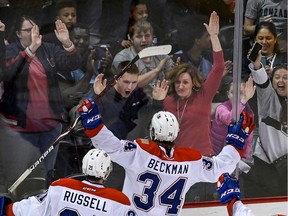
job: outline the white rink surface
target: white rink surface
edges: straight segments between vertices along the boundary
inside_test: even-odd
[[[281,216],[283,215],[288,216],[288,202],[272,202],[270,203],[265,203],[249,204],[245,204],[252,210],[255,215],[256,216],[276,216],[280,214]],[[184,208],[181,213],[181,216],[205,216],[228,216],[227,210],[226,206],[214,206],[212,207],[191,208]]]

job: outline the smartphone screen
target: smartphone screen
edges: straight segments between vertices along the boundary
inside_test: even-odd
[[[256,42],[255,42],[252,47],[250,55],[248,57],[249,60],[253,62],[255,62],[257,58],[259,50],[263,49],[262,48],[262,45],[260,43]]]

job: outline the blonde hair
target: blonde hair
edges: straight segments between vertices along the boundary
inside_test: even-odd
[[[137,21],[136,21],[134,25],[132,25],[129,29],[129,35],[131,38],[136,34],[140,32],[144,32],[145,33],[149,31],[153,34],[153,28],[150,22],[141,20]]]

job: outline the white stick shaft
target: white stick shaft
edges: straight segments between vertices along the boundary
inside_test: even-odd
[[[10,193],[14,193],[12,192],[24,181],[37,166],[41,163],[54,148],[54,145],[51,145],[38,159],[37,161],[24,172],[13,184],[13,185],[8,188],[8,190]]]
[[[13,193],[14,190],[28,177],[32,171],[33,170],[28,169],[12,184],[14,185],[11,185],[8,189],[9,192],[12,193]]]

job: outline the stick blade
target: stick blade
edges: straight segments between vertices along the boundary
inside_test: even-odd
[[[172,46],[170,45],[159,45],[161,46],[156,46],[148,47],[142,50],[138,53],[139,58],[142,58],[150,56],[161,55],[166,55],[170,53],[172,49]]]

